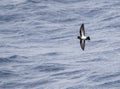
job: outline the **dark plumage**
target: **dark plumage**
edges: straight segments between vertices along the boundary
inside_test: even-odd
[[[85,42],[86,40],[90,40],[90,37],[89,36],[85,36],[85,32],[84,25],[83,23],[80,28],[80,36],[76,37],[79,39],[80,39],[80,45],[83,51],[85,48]]]

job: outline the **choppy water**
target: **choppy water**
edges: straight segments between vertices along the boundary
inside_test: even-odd
[[[0,89],[120,89],[120,0],[0,0]],[[79,35],[79,28],[82,23],[85,23],[86,33],[88,35],[91,37],[91,41],[87,42],[86,45],[85,51],[82,51],[80,47],[79,41],[76,36]]]

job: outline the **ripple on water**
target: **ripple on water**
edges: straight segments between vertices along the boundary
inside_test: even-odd
[[[108,81],[104,83],[97,85],[100,87],[107,87],[111,88],[112,87],[117,87],[115,89],[119,88],[118,89],[120,88],[120,80],[111,80],[113,81]]]
[[[60,54],[56,52],[51,52],[43,54],[43,56],[56,56]]]
[[[102,62],[103,61],[104,62],[108,60],[105,58],[95,58],[90,60],[89,58],[89,60],[81,61],[80,62],[88,63],[89,62]]]
[[[40,71],[41,72],[57,72],[63,70],[65,70],[65,67],[63,65],[57,64],[41,64],[43,65],[39,65],[33,69]]]
[[[96,83],[94,84],[98,87],[104,87],[102,88],[106,87],[110,87],[108,88],[115,87],[120,87],[120,82],[119,78],[120,76],[120,72],[117,72],[113,74],[109,74],[109,73],[105,75],[106,74],[92,74],[89,78],[88,76],[88,81],[92,81],[92,83]]]
[[[50,80],[41,79],[39,80],[35,80],[37,81],[30,82],[25,85],[25,88],[31,88],[29,89],[33,88],[43,85],[48,84],[49,82],[49,84],[54,82],[56,81]]]
[[[72,1],[66,0],[52,0],[54,1],[65,4],[69,4],[74,3],[88,1],[86,0],[70,0]]]
[[[27,57],[15,55],[12,55],[12,56],[4,58],[1,57],[0,60],[1,65],[3,63],[12,63],[16,62],[21,63],[19,62],[24,62],[23,59],[27,59]],[[22,60],[21,61],[21,59],[22,59]]]
[[[21,22],[21,19],[25,18],[21,16],[23,15],[17,14],[12,14],[10,15],[0,15],[0,22],[6,22],[7,23],[13,21],[13,22],[18,21],[20,20]]]
[[[88,73],[88,70],[74,70],[72,71],[66,71],[58,73],[52,74],[51,76],[56,78],[57,80],[57,78],[62,79],[66,78],[71,79],[78,79],[85,75],[87,71]]]
[[[95,82],[98,82],[107,80],[111,80],[112,78],[119,77],[120,76],[120,72],[118,72],[114,74],[110,74],[104,75],[105,74],[101,75],[93,75],[88,78]]]
[[[5,70],[1,70],[0,73],[0,78],[9,78],[17,76],[19,76],[13,72],[15,71]]]

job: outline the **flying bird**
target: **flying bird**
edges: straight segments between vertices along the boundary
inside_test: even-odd
[[[78,39],[80,39],[80,45],[83,51],[85,48],[85,42],[86,40],[90,40],[90,37],[89,36],[85,36],[85,32],[84,25],[83,23],[80,28],[80,36],[78,36]]]

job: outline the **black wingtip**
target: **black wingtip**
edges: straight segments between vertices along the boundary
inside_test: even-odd
[[[83,22],[81,26],[84,26],[84,24]]]
[[[84,28],[84,24],[82,24],[80,28]]]

